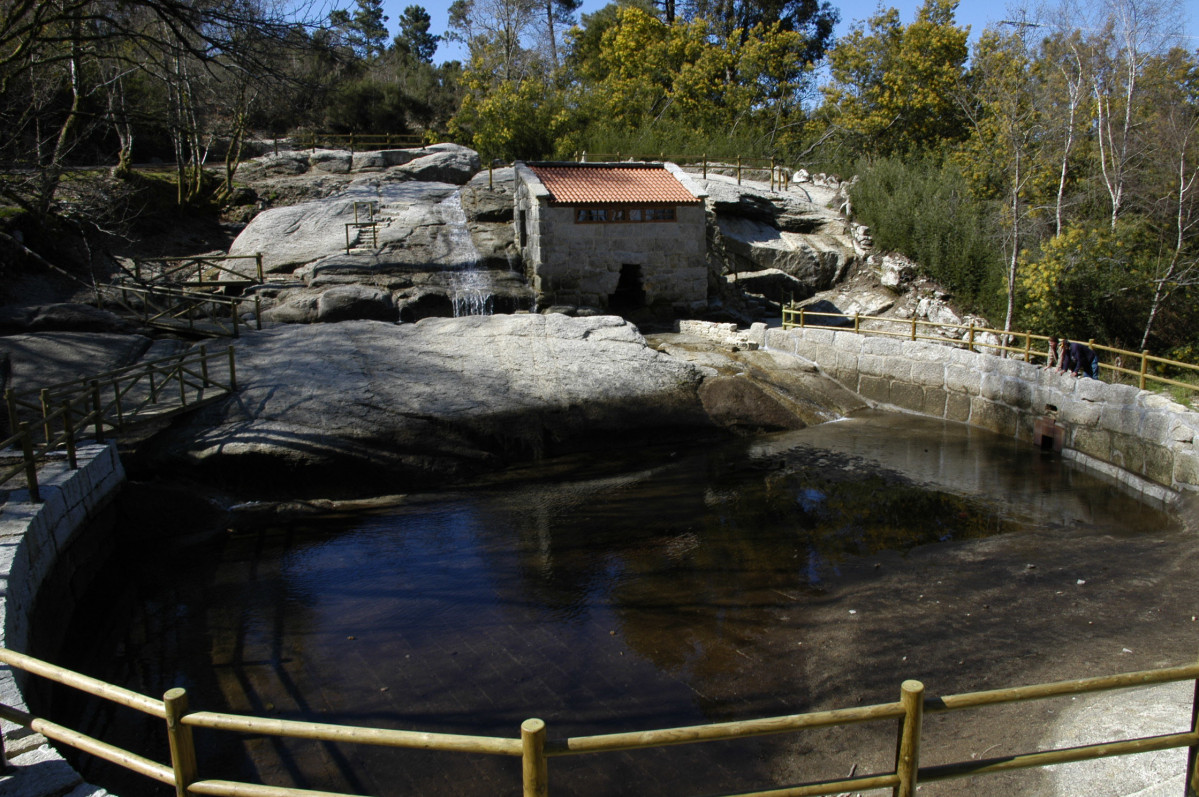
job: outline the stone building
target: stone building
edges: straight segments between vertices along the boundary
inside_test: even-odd
[[[706,221],[703,192],[673,163],[516,163],[516,186],[514,224],[525,271],[540,308],[564,304],[596,307],[619,314],[650,306],[695,310],[707,303]]]

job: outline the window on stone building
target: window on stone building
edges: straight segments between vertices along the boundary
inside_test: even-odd
[[[659,207],[643,207],[632,206],[628,207],[592,208],[576,208],[576,223],[627,223],[676,221],[676,210],[673,206]]]

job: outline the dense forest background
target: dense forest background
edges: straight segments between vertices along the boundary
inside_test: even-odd
[[[964,305],[1012,328],[1057,333],[1199,362],[1199,205],[1199,52],[1179,47],[1177,0],[1062,0],[1056,7],[1013,11],[970,44],[969,31],[955,23],[956,0],[927,0],[911,23],[883,4],[872,18],[834,41],[838,12],[832,0],[622,0],[580,16],[578,0],[456,0],[447,32],[433,33],[426,9],[412,4],[391,29],[379,0],[360,0],[328,13],[256,0],[0,0],[0,193],[3,219],[67,220],[120,235],[136,215],[137,162],[172,163],[174,201],[183,206],[218,202],[236,192],[236,163],[274,137],[307,132],[412,133],[475,147],[485,159],[569,158],[580,152],[774,158],[790,168],[859,176],[852,193],[854,218],[871,227],[876,247],[910,255]],[[442,36],[463,44],[467,62],[431,63]],[[85,191],[68,175],[79,164],[105,164],[107,172]]]

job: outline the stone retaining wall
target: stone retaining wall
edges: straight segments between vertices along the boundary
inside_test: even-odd
[[[69,470],[64,458],[46,463],[39,471],[39,487],[43,503],[30,503],[26,491],[14,491],[0,510],[0,646],[25,652],[31,636],[30,619],[40,588],[77,535],[113,498],[126,477],[114,444],[82,446],[78,449],[78,470]],[[67,794],[77,797],[106,794],[82,780],[41,736],[22,727],[4,721],[5,748],[14,769],[0,777],[0,794],[17,794],[30,796]],[[6,667],[0,667],[0,702],[25,710],[26,706],[20,690],[25,678]]]
[[[1180,492],[1199,492],[1199,458],[1194,445],[1199,436],[1199,415],[1165,396],[1131,387],[1061,374],[1025,362],[929,342],[866,336],[844,331],[820,329],[767,330],[757,324],[747,331],[730,330],[731,325],[684,321],[679,330],[733,345],[753,343],[812,361],[820,370],[875,405],[965,423],[1034,443],[1051,422],[1060,438],[1063,454],[1117,478],[1159,500],[1169,500]]]

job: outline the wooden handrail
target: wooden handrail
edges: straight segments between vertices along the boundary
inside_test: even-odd
[[[904,709],[901,702],[883,704],[794,715],[657,730],[575,737],[547,744],[547,756],[559,756],[598,752],[606,752],[724,740],[785,733],[807,728],[824,727],[898,718],[904,716]]]
[[[193,727],[242,733],[338,742],[353,742],[375,746],[473,753],[520,757],[522,745],[518,739],[370,728],[311,722],[262,718],[205,711],[190,713],[182,717],[183,724]]]
[[[742,793],[739,797],[785,797],[831,795],[850,790],[892,788],[897,795],[909,797],[917,783],[1189,746],[1192,758],[1199,747],[1199,727],[1193,707],[1190,732],[1095,743],[1083,746],[919,767],[922,711],[953,711],[1020,700],[1037,699],[1199,679],[1199,664],[940,697],[923,697],[924,685],[917,681],[904,681],[898,703],[663,730],[573,738],[554,743],[545,739],[545,722],[533,718],[522,723],[519,739],[419,732],[269,719],[210,712],[186,712],[186,693],[181,689],[170,690],[160,702],[1,647],[0,661],[122,705],[147,709],[173,724],[170,768],[7,706],[0,706],[0,716],[176,788],[178,793],[232,797],[346,797],[340,794],[196,778],[190,733],[180,733],[185,727],[337,742],[352,742],[393,747],[522,757],[523,797],[548,797],[547,757],[657,747],[691,742],[712,741],[875,720],[893,720],[900,717],[895,771]]]
[[[787,330],[793,328],[822,329],[834,331],[850,331],[847,325],[810,323],[810,319],[843,319],[854,322],[854,333],[885,337],[899,337],[911,340],[923,340],[965,347],[972,351],[979,348],[1015,354],[1027,362],[1048,357],[1048,352],[1033,348],[1033,342],[1048,343],[1049,337],[1028,332],[1006,331],[973,325],[953,324],[872,316],[864,316],[825,312],[811,312],[804,308],[787,305],[782,308],[782,329]],[[1180,381],[1148,372],[1149,364],[1185,370],[1199,375],[1199,365],[1169,359],[1153,355],[1146,351],[1138,352],[1100,345],[1088,340],[1088,344],[1095,352],[1109,354],[1116,362],[1099,362],[1099,370],[1137,377],[1137,387],[1144,389],[1147,382],[1151,382],[1199,391],[1199,385]],[[965,338],[918,334],[917,329],[930,327],[936,329],[962,330],[968,332]],[[901,331],[861,328],[862,321],[903,326]],[[983,343],[975,336],[980,333],[990,333],[1000,338],[1000,344]],[[1124,357],[1136,362],[1140,366],[1135,370],[1123,366]],[[1005,339],[1024,341],[1022,345],[1014,346],[1003,343]]]
[[[22,653],[9,649],[0,647],[0,662],[55,682],[161,719],[166,717],[163,701],[154,699],[124,688],[110,684],[95,678],[80,674]]]
[[[228,347],[227,381],[223,383],[212,375],[220,370],[210,366],[210,357],[217,366],[227,361],[223,354],[210,354],[203,344],[196,353],[170,356],[46,387],[17,392],[10,389],[4,395],[10,426],[18,431],[6,440],[0,441],[0,449],[21,443],[23,463],[0,471],[0,485],[24,470],[31,500],[41,502],[37,481],[37,464],[44,461],[51,451],[65,446],[70,468],[76,468],[76,441],[90,433],[99,442],[104,442],[107,431],[119,431],[144,415],[147,408],[153,406],[160,417],[163,413],[161,400],[166,384],[178,384],[178,407],[186,408],[191,390],[198,399],[209,391],[236,392],[234,347]],[[35,442],[22,415],[35,419],[40,431],[40,439]],[[146,382],[146,394],[135,401],[132,390]],[[107,403],[101,398],[100,383],[113,390]]]

